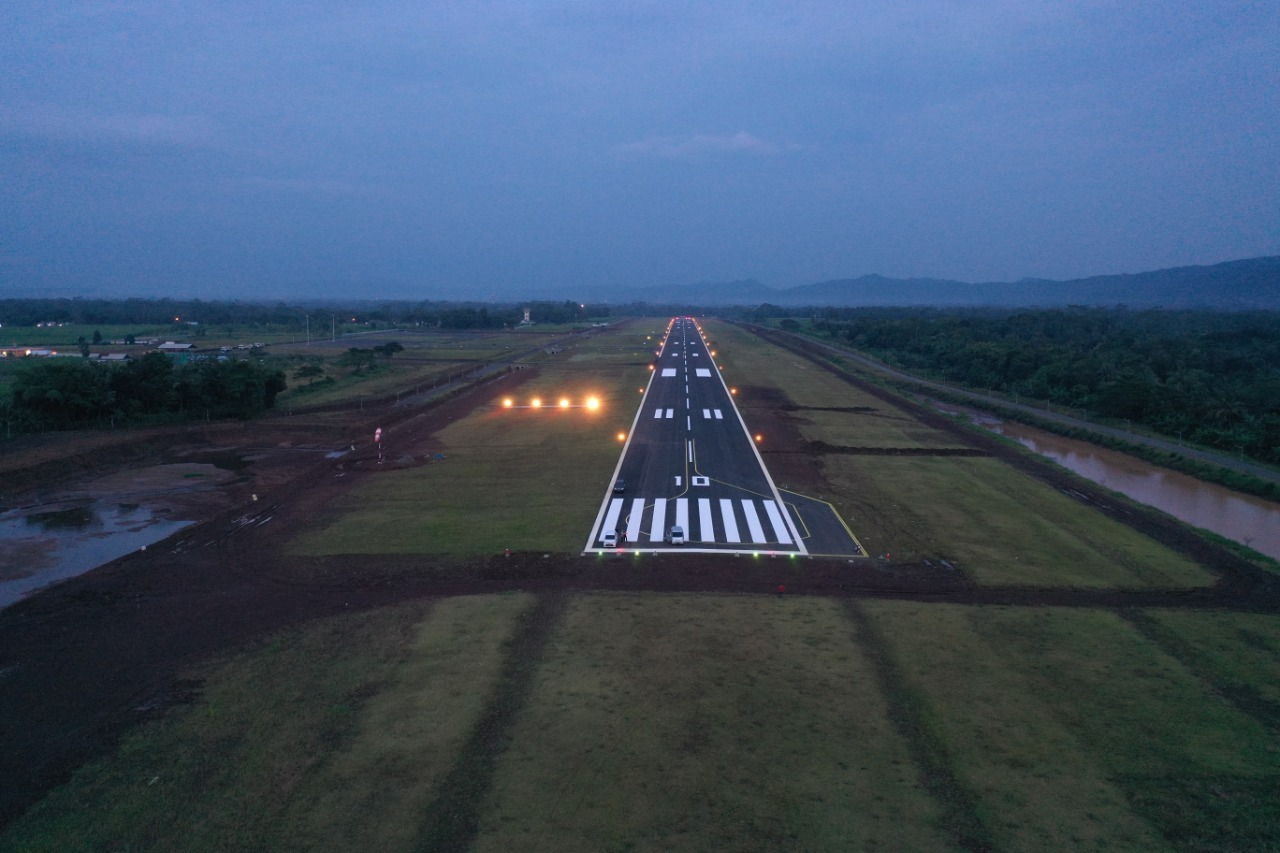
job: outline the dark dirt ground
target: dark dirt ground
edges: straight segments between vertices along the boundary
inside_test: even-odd
[[[1212,588],[1132,591],[977,587],[960,571],[863,559],[854,573],[845,560],[793,560],[696,554],[625,556],[523,553],[461,561],[420,556],[307,559],[282,555],[280,547],[327,503],[365,477],[378,476],[369,437],[379,424],[410,461],[432,453],[434,431],[537,375],[534,369],[494,377],[429,407],[380,406],[274,416],[245,424],[215,424],[112,435],[56,436],[26,442],[0,460],[1,499],[7,506],[39,503],[41,496],[137,467],[178,462],[210,462],[238,473],[205,520],[154,546],[43,591],[0,612],[0,824],[10,822],[83,763],[108,753],[129,728],[191,698],[199,688],[181,680],[182,671],[202,660],[288,626],[320,617],[417,598],[520,589],[540,592],[606,590],[777,594],[781,584],[788,594],[903,598],[940,602],[1125,608],[1159,606],[1280,611],[1280,580],[1163,516],[1126,503],[1041,460],[872,386],[859,386],[952,436],[964,452],[990,455],[1101,509],[1214,570],[1220,579]],[[849,449],[810,446],[801,441],[789,401],[781,395],[743,411],[749,424],[772,437],[764,457],[778,484],[812,495],[823,492],[821,456]],[[323,451],[356,444],[358,450],[340,459],[325,459]],[[814,363],[834,371],[822,358],[797,350]]]

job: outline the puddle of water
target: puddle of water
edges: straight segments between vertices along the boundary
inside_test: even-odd
[[[8,606],[35,590],[83,573],[133,551],[161,540],[193,522],[156,517],[149,507],[105,501],[93,501],[47,509],[12,510],[0,514],[0,607]]]
[[[1077,440],[1063,437],[1014,422],[1006,422],[987,413],[935,402],[934,407],[943,412],[967,416],[974,423],[1005,435],[1081,476],[1142,503],[1159,509],[1187,523],[1244,544],[1263,554],[1280,560],[1280,505],[1263,499],[1241,494],[1178,472],[1152,465],[1134,457]]]

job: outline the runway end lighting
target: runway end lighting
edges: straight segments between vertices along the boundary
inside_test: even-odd
[[[501,401],[504,408],[509,408],[513,406],[514,402],[511,398],[505,398]]]
[[[561,398],[559,401],[559,406],[562,408],[567,408],[571,405],[569,399],[565,398]]]
[[[589,397],[586,402],[586,407],[590,410],[596,410],[600,407],[600,402],[598,398],[594,397]]]
[[[534,408],[539,408],[542,406],[542,402],[540,398],[535,398],[531,399],[530,405]]]

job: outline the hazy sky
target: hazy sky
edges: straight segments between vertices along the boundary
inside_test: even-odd
[[[161,293],[272,298],[307,294],[382,297],[573,294],[574,289],[756,278],[777,287],[869,273],[982,280],[1064,278],[1280,254],[1280,7],[1272,0],[1125,0],[1090,2],[911,0],[823,2],[333,2],[285,3],[256,0],[6,0],[0,13],[0,295]]]

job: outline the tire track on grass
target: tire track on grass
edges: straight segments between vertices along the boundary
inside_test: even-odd
[[[1204,663],[1191,644],[1144,611],[1131,608],[1121,608],[1118,613],[1139,635],[1150,641],[1238,711],[1255,720],[1269,730],[1280,732],[1280,704],[1266,697],[1253,686],[1215,672]]]
[[[511,727],[524,706],[532,687],[534,675],[554,630],[559,623],[568,599],[566,595],[557,592],[540,594],[534,606],[522,616],[509,643],[507,656],[495,693],[460,752],[450,772],[440,785],[437,797],[428,809],[416,848],[425,851],[464,851],[469,849],[478,832],[481,810],[490,790],[497,763],[509,744]]]
[[[846,599],[844,608],[854,626],[854,639],[867,655],[888,708],[890,721],[905,743],[911,758],[919,769],[923,785],[940,807],[943,828],[959,849],[976,853],[986,853],[997,849],[987,828],[979,817],[976,796],[953,769],[952,760],[939,735],[931,729],[926,720],[927,700],[909,684],[906,675],[894,661],[888,642],[855,599]]]

